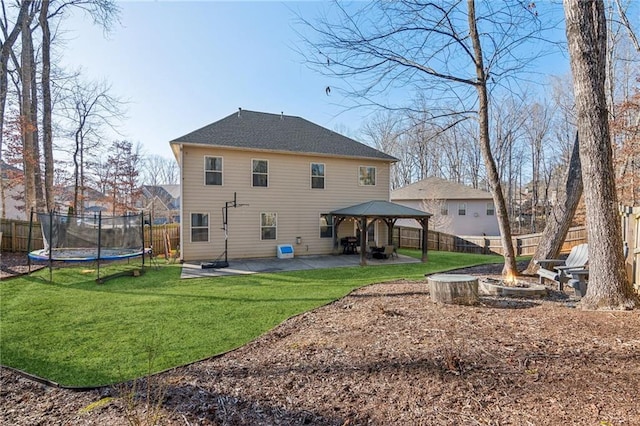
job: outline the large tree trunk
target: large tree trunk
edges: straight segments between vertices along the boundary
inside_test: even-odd
[[[516,259],[511,236],[511,230],[508,213],[499,174],[491,150],[490,143],[488,97],[486,82],[487,78],[484,67],[482,50],[476,24],[475,5],[475,0],[467,0],[470,35],[474,49],[474,53],[476,60],[476,69],[477,81],[475,85],[479,100],[479,109],[480,147],[484,160],[488,179],[496,210],[496,215],[500,232],[504,258],[505,262],[503,270],[503,275],[518,275]]]
[[[21,130],[23,142],[23,160],[25,187],[25,205],[26,211],[33,209],[37,209],[37,179],[36,166],[39,162],[39,158],[38,141],[36,135],[36,130],[37,122],[33,122],[32,83],[34,76],[34,59],[32,37],[30,26],[33,16],[31,13],[29,19],[23,19],[21,33],[21,82],[22,86],[21,91],[21,105],[20,109],[21,119]]]
[[[55,208],[53,185],[54,185],[54,167],[52,137],[52,106],[50,76],[50,54],[51,38],[48,18],[49,0],[43,0],[40,12],[39,21],[42,33],[42,74],[41,78],[42,88],[43,105],[42,114],[42,135],[44,162],[44,184],[44,192],[46,208],[49,212]]]
[[[22,28],[22,24],[29,8],[30,2],[28,1],[23,1],[20,8],[14,27],[10,33],[6,33],[7,29],[5,28],[4,34],[5,40],[1,45],[0,50],[0,161],[2,158],[3,135],[6,101],[8,90],[8,64],[13,47],[19,35]]]
[[[586,309],[627,309],[635,307],[637,298],[626,276],[620,223],[617,214],[617,202],[605,90],[606,46],[606,21],[603,0],[564,0],[567,36],[573,80],[583,178],[589,248],[589,266],[590,272],[588,292],[581,302],[582,307]]]
[[[554,258],[558,257],[583,191],[583,186],[581,172],[581,165],[579,153],[579,138],[577,132],[574,144],[565,181],[565,190],[561,193],[557,195],[560,197],[547,218],[546,225],[541,236],[540,242],[524,274],[535,274],[539,267],[535,262],[536,260]]]

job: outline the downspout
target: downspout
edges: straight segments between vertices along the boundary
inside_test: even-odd
[[[184,210],[184,179],[183,175],[184,159],[183,145],[180,143],[180,155],[179,153],[180,161],[179,165],[180,175],[180,206],[179,210],[180,214],[180,227],[179,225],[180,234],[179,239],[181,247],[179,247],[180,259],[180,263],[184,263],[184,252],[185,240],[184,225],[185,221]]]

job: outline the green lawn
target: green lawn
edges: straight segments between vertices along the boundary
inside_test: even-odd
[[[502,262],[502,257],[439,252],[431,251],[428,263],[342,268],[281,273],[180,280],[180,267],[169,265],[147,271],[143,276],[113,279],[99,286],[94,282],[96,274],[83,272],[84,266],[54,270],[52,283],[47,268],[25,277],[0,282],[0,363],[69,386],[103,385],[135,378],[218,354],[243,345],[290,317],[336,300],[356,288],[372,283],[400,278],[419,279],[426,274],[474,264]],[[419,253],[404,250],[403,253],[419,257]],[[154,364],[149,368],[150,356]]]

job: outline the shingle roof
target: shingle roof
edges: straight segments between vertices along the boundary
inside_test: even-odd
[[[431,213],[426,212],[383,200],[375,200],[336,210],[330,213],[337,216],[370,217],[391,217],[404,218],[427,217],[433,216]]]
[[[299,117],[242,110],[213,123],[173,140],[170,144],[179,144],[183,143],[256,150],[320,154],[324,155],[379,159],[393,162],[398,160],[393,157],[361,143]]]
[[[392,191],[390,196],[391,200],[416,200],[431,199],[440,200],[463,199],[491,200],[492,196],[489,192],[472,188],[468,186],[435,177],[430,177],[410,185]]]

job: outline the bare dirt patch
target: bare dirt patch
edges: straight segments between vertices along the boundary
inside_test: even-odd
[[[2,280],[26,274],[29,272],[29,268],[27,260],[27,253],[0,252],[0,280]],[[45,266],[41,264],[35,265],[30,266],[32,271],[43,268]]]
[[[640,424],[640,317],[640,312],[586,312],[573,308],[576,302],[569,294],[552,291],[548,297],[528,299],[482,297],[479,306],[438,305],[430,300],[426,281],[398,281],[367,286],[333,303],[288,320],[270,332],[236,351],[164,373],[152,379],[164,389],[161,424],[302,425],[409,425],[547,425],[551,424],[616,425]],[[79,392],[45,386],[5,369],[0,372],[0,424],[91,424],[114,425],[127,424],[124,399],[115,398],[95,405],[104,397],[117,397],[122,387]],[[457,272],[485,275],[498,273],[495,268],[482,267]],[[137,407],[144,408],[143,382]]]

